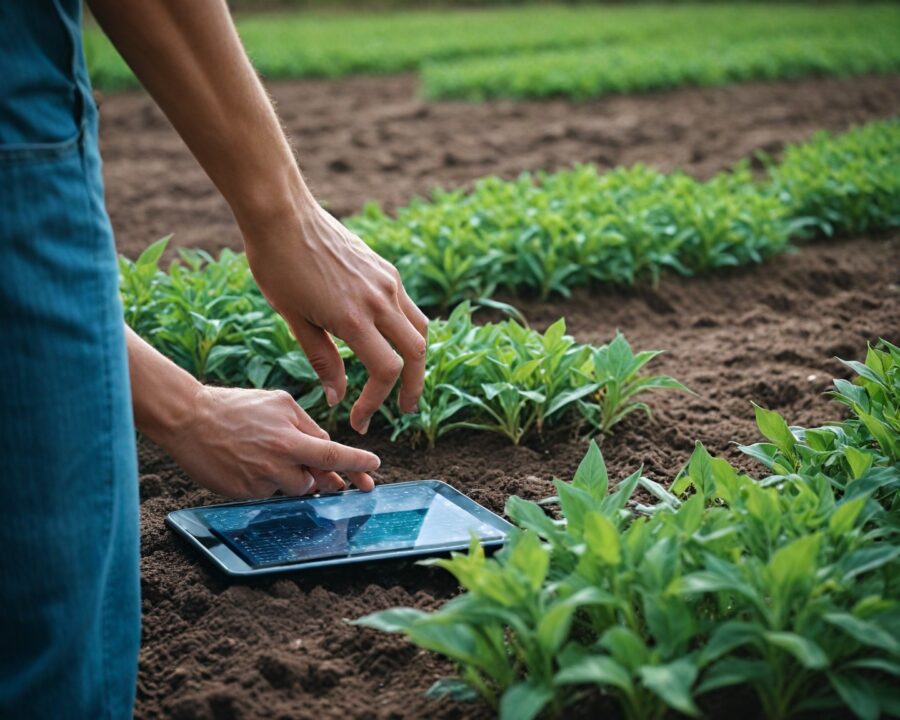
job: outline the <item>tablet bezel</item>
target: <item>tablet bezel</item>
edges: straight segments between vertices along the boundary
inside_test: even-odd
[[[255,567],[249,564],[226,543],[216,535],[196,511],[218,507],[241,506],[276,503],[299,500],[313,502],[318,498],[360,492],[354,488],[339,493],[319,494],[303,497],[282,497],[259,500],[231,502],[178,510],[169,513],[166,517],[166,524],[185,539],[224,572],[233,576],[254,576],[385,560],[443,555],[455,550],[466,550],[469,546],[469,541],[448,543],[436,546],[377,552],[315,560],[301,561],[261,567]],[[479,521],[498,530],[504,535],[500,538],[479,538],[483,547],[490,548],[502,546],[513,526],[505,520],[446,483],[435,479],[429,479],[379,485],[372,492],[377,492],[382,488],[406,485],[426,486],[463,509]]]

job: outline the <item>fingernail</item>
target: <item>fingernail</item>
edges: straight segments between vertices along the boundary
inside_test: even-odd
[[[360,423],[359,433],[364,435],[368,431],[371,418],[369,417]]]
[[[327,404],[331,407],[335,406],[338,402],[338,395],[336,389],[329,385],[324,385],[324,390]]]
[[[407,401],[405,412],[412,413],[419,411],[419,398],[417,398]]]

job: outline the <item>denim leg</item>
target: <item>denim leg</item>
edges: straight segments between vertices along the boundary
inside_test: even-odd
[[[137,468],[122,317],[117,290],[117,266],[110,225],[103,207],[98,155],[92,142],[79,138],[53,148],[0,153],[0,718],[127,718],[132,714],[140,630]]]

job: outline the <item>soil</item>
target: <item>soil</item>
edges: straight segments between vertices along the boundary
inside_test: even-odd
[[[340,217],[356,212],[371,198],[393,209],[437,185],[461,186],[489,173],[511,178],[523,170],[553,170],[586,161],[605,167],[644,162],[665,171],[678,167],[703,179],[760,150],[776,155],[786,142],[802,141],[819,129],[837,130],[900,112],[900,76],[821,79],[610,98],[577,105],[564,101],[467,103],[425,102],[416,97],[416,78],[404,76],[274,84],[270,88],[316,194]],[[170,510],[219,500],[187,479],[162,450],[140,438],[143,626],[136,718],[260,718],[489,718],[486,707],[427,699],[424,692],[438,678],[452,673],[452,665],[397,638],[349,625],[345,620],[398,604],[433,609],[459,591],[447,573],[407,564],[361,567],[346,573],[289,576],[250,583],[228,582],[163,526]],[[655,289],[577,291],[571,300],[516,303],[539,329],[563,315],[578,341],[602,343],[620,327],[635,347],[667,349],[653,366],[686,382],[697,395],[670,393],[650,397],[653,419],[632,416],[600,442],[613,477],[622,477],[643,463],[647,476],[668,483],[689,455],[695,440],[749,469],[733,443],[757,440],[749,400],[783,412],[792,423],[814,425],[835,417],[841,410],[825,397],[831,377],[848,373],[833,357],[861,358],[867,339],[900,337],[900,232],[887,237],[820,241],[761,266],[688,281],[667,278]],[[240,238],[227,207],[160,112],[144,94],[130,93],[100,99],[108,203],[120,251],[135,257],[150,241],[175,230],[177,245],[207,248],[240,247]],[[378,452],[382,458],[381,482],[440,477],[499,513],[511,493],[536,500],[551,494],[551,477],[570,477],[587,447],[566,428],[517,448],[496,437],[461,432],[448,435],[431,452],[392,443],[375,427],[367,438],[338,437]],[[590,705],[583,712],[598,715],[604,708]]]
[[[427,699],[425,692],[436,679],[452,672],[451,664],[393,637],[345,623],[368,612],[398,605],[433,609],[459,591],[447,573],[410,565],[386,565],[318,576],[290,575],[253,583],[228,582],[163,526],[165,512],[218,499],[186,479],[161,450],[142,438],[140,446],[144,634],[136,711],[137,718],[489,718],[487,707]],[[684,381],[697,395],[667,393],[650,397],[653,419],[632,416],[600,442],[613,478],[620,478],[642,463],[648,476],[668,483],[690,454],[695,439],[748,469],[752,465],[736,451],[733,443],[757,441],[750,401],[781,411],[792,424],[815,425],[840,415],[840,408],[824,397],[832,377],[849,374],[834,356],[862,359],[868,339],[900,337],[900,232],[885,237],[818,241],[766,264],[687,281],[667,278],[657,288],[628,291],[580,291],[570,300],[519,303],[532,323],[540,329],[562,315],[578,341],[600,343],[620,327],[635,347],[667,349],[653,366]],[[569,478],[586,449],[585,441],[563,431],[517,448],[498,438],[462,432],[448,435],[430,452],[390,443],[385,432],[376,430],[363,440],[344,436],[382,455],[381,482],[441,477],[498,513],[511,493],[535,500],[551,494],[551,477]],[[730,696],[728,713],[735,717],[759,716],[747,698]],[[580,707],[578,715],[599,716],[602,706]]]
[[[804,141],[816,130],[844,131],[851,125],[900,113],[900,75],[749,84],[725,88],[687,89],[637,96],[610,97],[578,104],[560,100],[533,102],[494,101],[477,104],[461,102],[426,102],[416,97],[417,78],[409,77],[360,77],[337,81],[308,81],[270,84],[282,121],[295,142],[307,178],[320,200],[339,216],[355,213],[370,199],[392,209],[439,186],[460,187],[488,174],[512,177],[525,170],[554,170],[587,161],[604,168],[643,162],[664,171],[680,168],[703,179],[759,151],[777,154],[785,143]],[[240,248],[242,242],[227,206],[154,103],[142,92],[101,97],[101,143],[105,164],[107,201],[120,252],[133,257],[156,238],[175,232],[173,244],[215,251],[223,247]]]

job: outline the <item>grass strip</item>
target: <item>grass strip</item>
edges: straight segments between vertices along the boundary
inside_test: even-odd
[[[249,54],[260,73],[266,78],[337,77],[360,73],[381,74],[417,70],[426,62],[517,54],[519,66],[531,53],[552,50],[579,53],[581,48],[616,47],[645,54],[677,37],[688,47],[702,50],[711,36],[726,43],[760,36],[774,41],[826,35],[866,39],[899,23],[896,7],[876,5],[815,7],[799,5],[770,6],[753,4],[721,6],[701,5],[641,5],[637,7],[596,7],[536,6],[522,8],[388,13],[351,13],[326,15],[302,12],[238,16],[237,26]],[[84,28],[85,49],[93,82],[99,89],[112,90],[138,86],[134,76],[99,29],[92,24]],[[451,71],[432,69],[428,76]],[[715,66],[716,58],[706,59]]]
[[[900,16],[899,11],[893,25],[858,34],[817,34],[744,36],[734,39],[708,35],[690,38],[675,36],[659,40],[651,46],[639,44],[619,44],[598,48],[567,49],[486,58],[482,57],[426,65],[421,76],[426,97],[477,100],[493,98],[540,98],[561,96],[581,100],[607,95],[662,90],[687,86],[716,86],[756,80],[796,79],[811,76],[844,76],[868,73],[887,73],[900,71]]]

